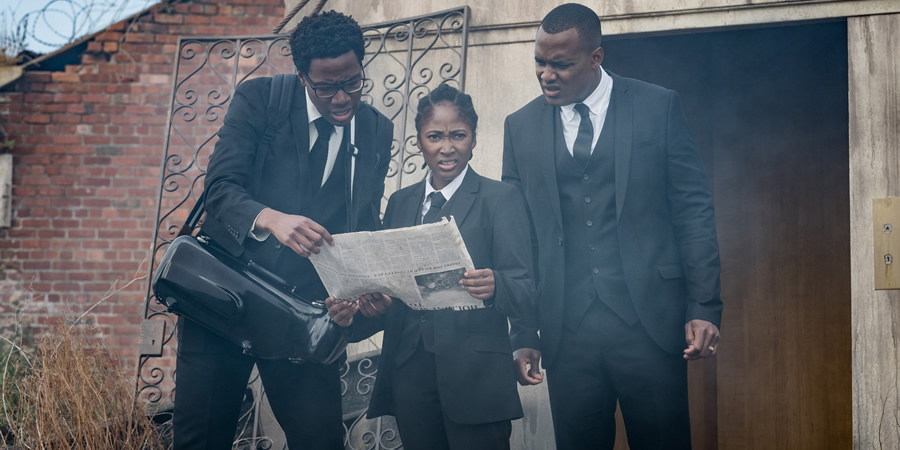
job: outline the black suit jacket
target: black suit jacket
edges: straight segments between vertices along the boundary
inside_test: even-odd
[[[243,82],[237,89],[220,130],[206,179],[206,216],[202,230],[233,254],[252,260],[270,269],[274,266],[281,251],[290,251],[271,236],[264,243],[247,236],[257,215],[266,207],[288,214],[298,214],[302,205],[301,193],[306,182],[302,175],[308,161],[310,143],[305,89],[297,82],[289,119],[280,127],[268,150],[259,175],[253,173],[258,147],[268,120],[266,116],[272,78],[259,78]],[[352,221],[349,227],[352,231],[377,229],[380,225],[379,215],[384,186],[384,179],[388,169],[393,130],[391,121],[367,104],[361,104],[356,115],[356,135],[355,144],[358,149],[354,173],[351,211]],[[334,171],[346,169],[335,165]],[[345,139],[349,135],[345,126]]]
[[[699,153],[690,131],[677,93],[651,84],[611,74],[613,82],[615,125],[615,177],[617,232],[626,283],[641,323],[656,343],[667,352],[679,353],[685,348],[684,325],[689,320],[702,319],[719,325],[721,320],[720,267],[712,197]],[[560,110],[539,97],[506,118],[504,134],[503,180],[520,188],[524,194],[533,225],[533,243],[537,253],[538,305],[534,315],[514,322],[512,332],[514,348],[541,348],[545,367],[553,367],[563,325],[565,253],[562,222],[576,218],[562,218],[554,158],[554,125]]]
[[[480,176],[470,167],[462,183],[450,201],[449,207],[476,268],[492,268],[495,280],[495,295],[490,307],[469,311],[434,311],[434,345],[440,400],[445,411],[454,422],[465,424],[477,424],[520,418],[523,414],[517,391],[509,338],[507,316],[532,309],[535,294],[531,272],[532,254],[528,244],[529,230],[525,208],[520,193],[512,186]],[[371,320],[358,313],[351,328],[354,341],[362,340],[383,328],[385,332],[380,366],[367,416],[374,417],[394,413],[391,377],[395,369],[394,358],[406,314],[412,310],[396,299],[385,315]],[[421,213],[425,190],[423,181],[398,191],[390,197],[383,223],[388,228],[415,226]]]

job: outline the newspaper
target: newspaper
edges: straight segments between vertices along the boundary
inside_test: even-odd
[[[352,301],[367,293],[380,293],[400,299],[412,309],[421,310],[437,310],[441,309],[468,310],[484,307],[483,301],[472,297],[458,284],[466,270],[473,270],[474,266],[453,218],[449,222],[445,219],[437,223],[373,232],[359,232],[334,235],[334,246],[325,245],[320,247],[320,253],[311,255],[310,259],[329,294],[339,301]]]

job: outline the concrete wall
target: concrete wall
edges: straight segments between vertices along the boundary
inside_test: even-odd
[[[465,89],[475,98],[475,105],[481,119],[473,165],[483,175],[499,178],[501,166],[502,126],[504,117],[540,94],[533,70],[533,40],[540,19],[554,7],[565,2],[561,0],[542,1],[528,0],[451,0],[382,1],[376,0],[330,0],[325,7],[351,14],[362,24],[373,24],[402,19],[466,5],[471,7],[468,64]],[[597,11],[604,23],[604,35],[609,36],[643,33],[660,33],[805,20],[878,14],[900,10],[900,2],[893,0],[868,0],[811,2],[803,0],[665,0],[612,0],[582,2]],[[316,2],[310,2],[285,29],[290,30],[298,19],[309,13]],[[286,11],[290,11],[301,0],[285,0]]]

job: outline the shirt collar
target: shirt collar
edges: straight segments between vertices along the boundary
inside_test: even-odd
[[[463,171],[446,186],[442,189],[440,191],[447,201],[453,196],[460,186],[467,173],[468,167],[468,163]],[[436,191],[432,186],[431,182],[432,178],[430,171],[425,180],[425,200],[427,201],[431,193]]]
[[[305,96],[304,95],[305,100],[308,119],[308,123],[312,124],[314,121],[322,116],[309,97],[309,93],[308,90]],[[307,89],[304,86],[303,89]]]
[[[591,113],[596,115],[600,113],[605,100],[608,101],[612,86],[612,79],[601,66],[600,70],[601,74],[601,81],[595,89],[583,102],[589,109]],[[563,118],[567,121],[573,120],[576,113],[574,109],[575,102],[561,107]]]

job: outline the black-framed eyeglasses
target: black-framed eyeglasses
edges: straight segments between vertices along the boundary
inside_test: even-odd
[[[361,91],[367,79],[362,73],[360,77],[340,84],[324,84],[316,86],[309,79],[306,75],[301,73],[307,84],[314,92],[318,98],[330,98],[336,95],[339,90],[343,90],[346,94],[352,94]]]

